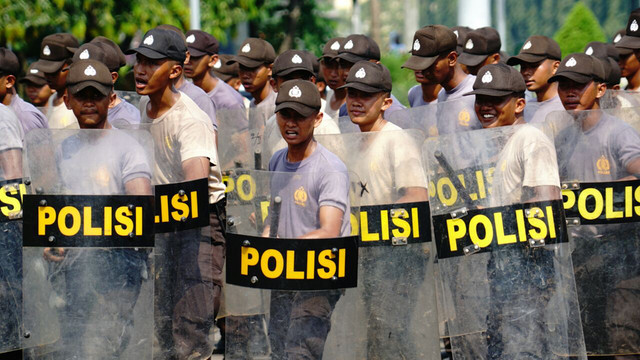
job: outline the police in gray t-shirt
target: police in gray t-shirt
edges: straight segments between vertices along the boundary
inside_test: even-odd
[[[351,231],[350,225],[349,178],[345,164],[335,155],[318,143],[316,148],[312,154],[300,162],[292,163],[287,161],[288,148],[277,151],[270,160],[269,171],[295,173],[300,176],[274,173],[271,183],[271,191],[272,197],[279,195],[282,199],[278,231],[278,236],[282,238],[296,238],[320,228],[319,215],[319,209],[323,206],[330,206],[338,208],[344,212],[340,236],[349,236]]]
[[[437,128],[440,135],[470,130],[481,129],[482,125],[478,120],[474,109],[475,101],[475,95],[463,96],[467,93],[473,91],[473,86],[476,77],[472,75],[467,75],[463,81],[450,91],[443,89],[438,95]]]
[[[625,168],[633,161],[640,157],[640,136],[636,130],[621,120],[602,111],[600,120],[595,126],[583,132],[580,126],[571,126],[561,131],[555,139],[555,144],[558,157],[558,164],[562,181],[571,181],[571,180],[604,182],[617,180],[630,175]]]
[[[183,92],[197,104],[199,108],[203,110],[207,114],[211,120],[213,125],[217,129],[218,125],[217,121],[215,105],[211,99],[202,89],[190,82],[185,80],[182,86],[177,90]]]
[[[19,119],[25,134],[26,133],[35,128],[48,128],[48,121],[45,115],[34,106],[31,104],[26,102],[16,94],[13,94],[8,108],[12,109]]]
[[[225,82],[219,79],[216,85],[208,94],[215,106],[216,110],[227,109],[231,109],[244,110],[245,108],[244,101],[242,95],[237,91]]]
[[[408,100],[411,108],[415,107],[427,105],[437,102],[437,99],[433,101],[430,103],[425,102],[423,96],[422,88],[420,84],[414,86],[409,90],[408,95]],[[444,91],[445,90],[440,90],[440,92]]]
[[[526,105],[524,111],[524,118],[527,123],[540,123],[544,122],[548,114],[555,111],[565,111],[564,107],[558,95],[556,95],[550,99],[542,102],[538,102],[535,98],[527,100]]]
[[[130,124],[139,124],[141,120],[140,110],[135,106],[120,98],[121,102],[112,108],[108,109],[108,116],[107,118],[110,123],[123,120]]]

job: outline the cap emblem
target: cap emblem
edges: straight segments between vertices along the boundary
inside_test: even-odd
[[[634,19],[632,23],[631,24],[629,29],[633,32],[636,32],[638,30],[639,26],[636,20]]]
[[[220,59],[218,59],[218,60],[214,65],[213,67],[217,69],[221,68],[222,64]]]
[[[353,48],[354,44],[353,44],[352,40],[350,40],[344,45],[344,49],[345,49],[349,50]]]
[[[143,44],[150,46],[153,44],[154,40],[153,35],[149,35],[148,37],[144,39]]]
[[[86,49],[79,55],[79,59],[86,60],[84,59],[89,59],[90,57],[90,53],[89,55],[88,49]]]
[[[31,69],[30,72],[32,74],[36,74],[40,71],[37,69]]]
[[[586,55],[592,55],[594,51],[592,47],[590,46],[585,52]]]
[[[492,72],[488,71],[482,76],[481,80],[483,84],[484,83],[487,84],[492,82],[493,78],[491,73]]]
[[[242,47],[241,52],[245,53],[249,53],[251,51],[251,47],[249,43],[246,44]]]
[[[413,50],[415,51],[419,51],[421,47],[420,43],[418,39],[416,39],[413,45]]]
[[[361,68],[355,73],[355,77],[360,79],[365,78],[366,74],[366,72],[364,68]]]
[[[195,36],[194,34],[190,34],[186,39],[186,42],[189,43],[194,43],[196,39],[195,40]]]
[[[532,45],[531,41],[527,41],[523,47],[522,50],[527,50],[531,48],[532,46]]]
[[[48,45],[44,45],[46,46],[44,47],[42,53],[43,51],[43,54],[47,56],[51,55],[51,51]]]
[[[289,90],[289,96],[293,98],[300,98],[302,95],[302,93],[299,87],[297,85],[295,86]]]
[[[622,38],[622,35],[621,34],[617,34],[613,41],[614,43],[618,43]]]
[[[340,45],[338,41],[336,41],[331,45],[330,49],[336,51],[340,49]]]
[[[298,64],[302,63],[302,58],[297,54],[296,54],[292,57],[291,62],[293,62],[291,63]]]
[[[459,38],[459,34],[458,30],[454,30],[453,33],[455,34],[456,38]]]
[[[569,59],[565,64],[566,67],[573,67],[577,65],[577,62],[575,58],[573,57]]]
[[[95,69],[90,65],[84,70],[84,74],[87,76],[95,76],[97,73]]]
[[[469,39],[466,44],[465,47],[467,49],[473,49],[474,45],[473,41],[471,40],[473,39]]]

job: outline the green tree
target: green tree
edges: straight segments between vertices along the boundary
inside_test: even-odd
[[[575,52],[582,52],[587,43],[594,41],[599,41],[606,42],[607,39],[598,21],[592,11],[581,2],[577,2],[573,7],[567,16],[562,27],[555,33],[554,38],[558,43],[564,55]]]

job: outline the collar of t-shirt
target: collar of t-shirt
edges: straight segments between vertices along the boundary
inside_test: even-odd
[[[466,92],[468,91],[464,91],[469,87],[473,88],[472,87],[476,77],[474,75],[468,74],[458,85],[449,91],[443,88],[445,94],[447,95],[448,99],[450,99],[453,97],[458,98],[463,96],[462,91]]]
[[[275,108],[275,103],[277,95],[277,94],[271,87],[269,93],[260,103],[256,104],[255,99],[255,98],[251,100],[250,107],[257,107],[257,108],[269,106],[274,106]]]
[[[287,149],[284,155],[284,165],[287,170],[294,171],[299,171],[309,164],[316,161],[316,159],[319,155],[323,148],[321,144],[316,142],[316,147],[311,155],[304,159],[298,162],[289,162],[287,159],[288,153]]]

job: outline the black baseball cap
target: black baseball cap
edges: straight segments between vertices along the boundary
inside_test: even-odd
[[[308,54],[303,51],[297,50],[287,50],[280,54],[275,60],[273,64],[272,73],[274,77],[282,77],[296,71],[306,71],[310,76],[314,75],[313,65]]]
[[[224,54],[220,54],[219,59],[213,66],[212,73],[217,77],[226,82],[235,77],[238,77],[238,63],[228,64],[227,62],[232,59],[233,55]]]
[[[345,38],[343,46],[338,51],[337,58],[353,63],[364,60],[380,60],[380,50],[378,44],[371,38],[365,35],[359,34],[352,34]]]
[[[93,59],[101,62],[106,65],[108,69],[112,72],[117,71],[120,67],[120,61],[118,57],[117,53],[105,49],[97,43],[90,43],[92,42],[84,44],[77,50],[72,59],[73,63],[74,62],[82,60]]]
[[[39,67],[39,60],[30,65],[27,71],[25,76],[19,80],[19,82],[26,83],[30,82],[38,86],[42,86],[47,85],[47,81],[44,74]]]
[[[401,67],[419,71],[429,68],[436,60],[440,54],[455,51],[457,44],[457,38],[453,31],[447,27],[442,25],[429,25],[418,30],[414,35],[414,39],[412,44],[411,57]]]
[[[546,36],[534,35],[528,38],[517,55],[508,58],[507,63],[509,65],[517,65],[523,62],[530,63],[536,63],[546,59],[557,60],[561,60],[561,49],[556,41]]]
[[[325,44],[323,48],[321,59],[325,61],[329,61],[335,59],[337,56],[344,43],[345,39],[344,37],[334,37]]]
[[[613,35],[611,43],[615,46],[618,42],[619,43],[622,38],[626,33],[626,29],[624,28],[619,30]],[[620,56],[627,56],[633,53],[632,49],[621,48],[617,48],[618,51]]]
[[[124,53],[131,54],[138,53],[150,59],[169,59],[184,63],[187,49],[184,41],[180,34],[170,30],[154,28],[150,30],[144,35],[142,43],[136,48],[129,49]]]
[[[469,32],[473,30],[469,27],[465,26],[453,26],[455,27],[451,27],[451,29],[456,36],[457,40],[457,44],[456,49],[457,54],[460,55],[463,51],[464,42]]]
[[[78,40],[72,35],[68,33],[57,33],[46,36],[42,41],[40,52],[40,62],[39,66],[41,71],[45,73],[54,73],[61,69],[65,62],[73,57],[75,51],[79,46]]]
[[[118,45],[113,41],[103,36],[98,36],[93,39],[89,42],[100,46],[106,53],[112,52],[116,55],[118,60],[118,64],[117,68],[113,68],[107,65],[109,69],[113,72],[126,65],[126,59],[125,55]]]
[[[469,32],[464,42],[464,49],[458,60],[463,64],[469,66],[476,66],[483,62],[490,54],[500,53],[501,43],[500,36],[496,29],[489,27],[484,27]]]
[[[75,61],[70,67],[66,81],[67,89],[71,94],[75,94],[88,87],[92,87],[99,91],[103,95],[107,96],[113,88],[111,73],[107,67],[102,62],[92,59]]]
[[[620,60],[619,59],[619,53],[613,44],[610,44],[597,41],[589,42],[585,47],[584,53],[595,57],[604,60],[610,58],[616,61]]]
[[[200,57],[206,55],[213,55],[219,53],[219,41],[212,35],[206,32],[199,30],[189,30],[186,34],[186,39],[187,47],[191,55],[195,57]]]
[[[620,41],[614,45],[619,48],[633,49],[640,49],[640,7],[631,12],[628,21],[627,25],[625,29],[625,34]]]
[[[292,109],[305,117],[307,117],[320,110],[321,106],[321,100],[320,95],[315,84],[306,80],[296,79],[284,82],[281,86],[277,94],[275,111],[276,113],[284,109]]]
[[[359,61],[352,66],[348,74],[345,85],[339,87],[339,89],[348,88],[352,88],[369,93],[391,92],[392,88],[392,81],[389,69],[385,66],[381,64],[368,61]]]
[[[523,93],[526,89],[526,85],[522,76],[515,68],[503,63],[484,65],[478,72],[473,87],[474,91],[463,94],[466,95],[483,95],[499,97],[517,93]]]
[[[229,64],[236,63],[236,62],[248,68],[256,68],[262,65],[268,64],[272,64],[276,58],[275,50],[271,44],[263,39],[255,38],[247,38],[243,43],[240,48],[237,55],[227,62]]]
[[[604,82],[605,80],[605,72],[601,61],[594,57],[583,53],[573,53],[566,56],[562,61],[554,76],[553,76],[547,81],[550,83],[558,81],[562,78],[567,78],[580,83],[586,83],[593,80]]]
[[[20,64],[18,59],[16,55],[10,50],[4,47],[0,47],[0,75],[12,75],[17,76],[20,70]]]

